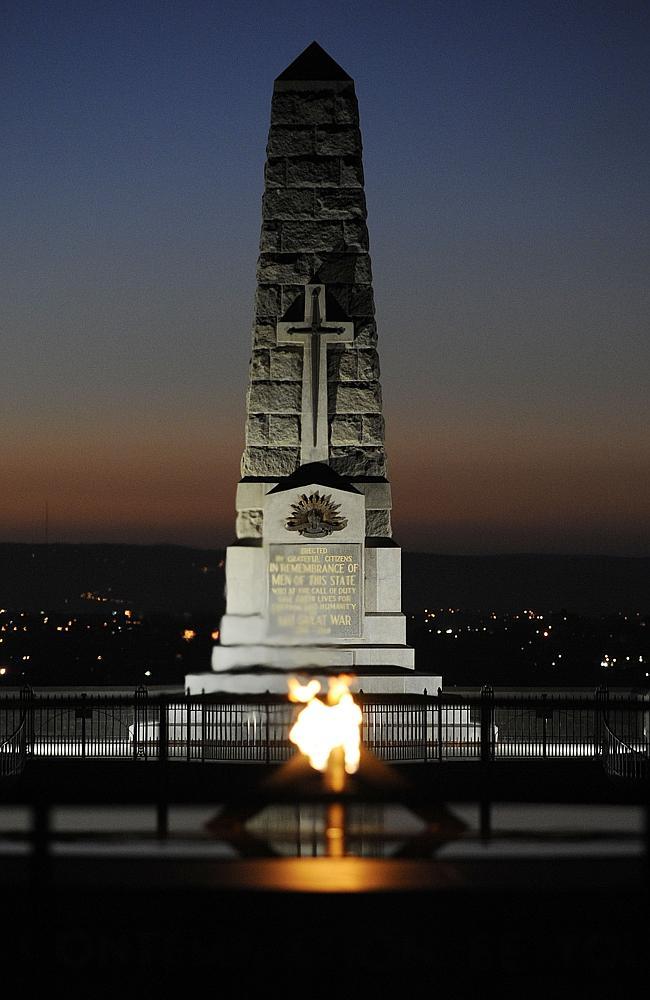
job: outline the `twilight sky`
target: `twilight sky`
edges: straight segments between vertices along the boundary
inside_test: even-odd
[[[278,2],[274,0],[106,0],[4,0],[0,20],[2,100],[1,206],[0,541],[43,541],[46,501],[52,541],[170,542],[217,546],[234,537],[234,494],[241,452],[266,137],[273,79],[314,38],[355,78],[360,107],[395,533],[401,545],[441,552],[567,552],[650,555],[649,311],[650,213],[650,6],[640,2],[490,0]]]

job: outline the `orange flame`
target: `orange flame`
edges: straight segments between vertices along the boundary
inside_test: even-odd
[[[289,734],[290,740],[297,745],[299,750],[308,757],[312,767],[322,772],[327,770],[331,755],[342,751],[345,770],[349,775],[358,771],[360,756],[360,728],[362,720],[361,709],[354,701],[349,690],[350,677],[342,675],[330,679],[326,703],[316,697],[320,689],[320,684],[316,679],[303,686],[295,677],[289,680],[289,697],[291,701],[305,703],[305,707],[299,714]]]
[[[313,679],[304,685],[296,678],[292,677],[288,679],[289,693],[289,701],[296,703],[308,703],[319,693],[321,686],[319,680]]]

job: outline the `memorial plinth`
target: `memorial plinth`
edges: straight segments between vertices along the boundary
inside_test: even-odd
[[[213,650],[212,674],[191,675],[186,682],[191,691],[285,691],[287,670],[346,670],[359,675],[355,686],[369,692],[436,690],[441,678],[416,676],[401,607],[401,552],[391,538],[391,492],[386,470],[382,406],[357,104],[353,80],[314,42],[275,80],[265,174],[265,186],[242,477],[237,489],[237,540],[226,552],[226,613],[222,621],[220,644]]]

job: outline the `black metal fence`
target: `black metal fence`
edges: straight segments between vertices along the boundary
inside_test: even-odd
[[[606,691],[599,692],[602,705],[602,740],[601,751],[605,768],[611,776],[634,780],[650,778],[650,703],[644,699],[644,709],[635,713],[628,711],[617,701],[611,699]]]
[[[28,708],[32,695],[30,689],[24,689],[17,699],[13,699],[6,706],[6,710],[0,714],[0,779],[6,779],[18,776],[24,768],[29,750],[29,729],[30,715]]]
[[[143,688],[132,694],[35,694],[29,690],[0,697],[0,775],[16,773],[29,757],[44,759],[67,757],[97,759],[283,762],[296,751],[287,736],[297,710],[284,696],[266,695],[231,697],[222,695],[152,694]],[[584,758],[601,757],[610,774],[635,777],[647,773],[650,756],[650,703],[645,696],[619,697],[600,690],[591,695],[565,694],[496,694],[488,687],[479,694],[463,696],[442,692],[434,696],[355,696],[363,711],[362,743],[380,758],[391,761],[445,761],[457,759]]]
[[[26,723],[24,719],[10,736],[0,737],[0,778],[4,779],[17,776],[21,773],[25,766],[27,754]]]

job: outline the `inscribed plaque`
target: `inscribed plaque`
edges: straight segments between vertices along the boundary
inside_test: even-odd
[[[269,544],[268,589],[268,627],[270,636],[284,636],[306,640],[350,638],[361,636],[361,598],[363,579],[361,561],[361,545],[357,543],[306,543],[302,544]]]

